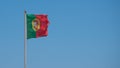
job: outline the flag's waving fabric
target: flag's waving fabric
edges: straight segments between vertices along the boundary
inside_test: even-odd
[[[26,18],[27,16],[27,39],[34,38],[43,37],[48,35],[48,30],[47,30],[49,22],[47,16],[48,15],[41,14],[41,15],[27,14]]]

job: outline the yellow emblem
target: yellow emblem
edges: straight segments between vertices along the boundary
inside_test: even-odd
[[[32,27],[34,31],[38,31],[40,28],[40,20],[36,18],[32,21]]]

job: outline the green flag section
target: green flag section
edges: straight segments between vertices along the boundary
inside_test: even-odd
[[[27,39],[34,38],[43,37],[48,35],[48,30],[47,30],[49,22],[47,16],[48,15],[42,15],[44,14],[39,15],[29,14],[27,14]]]

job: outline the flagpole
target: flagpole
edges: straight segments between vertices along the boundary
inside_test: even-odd
[[[26,22],[26,11],[24,11],[24,68],[27,68],[27,30],[26,25],[27,27]]]

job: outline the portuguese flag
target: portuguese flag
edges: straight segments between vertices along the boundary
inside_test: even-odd
[[[34,38],[43,37],[48,35],[48,30],[47,30],[49,22],[47,16],[47,15],[42,14],[40,15],[28,14],[26,15],[27,19],[27,39]]]

